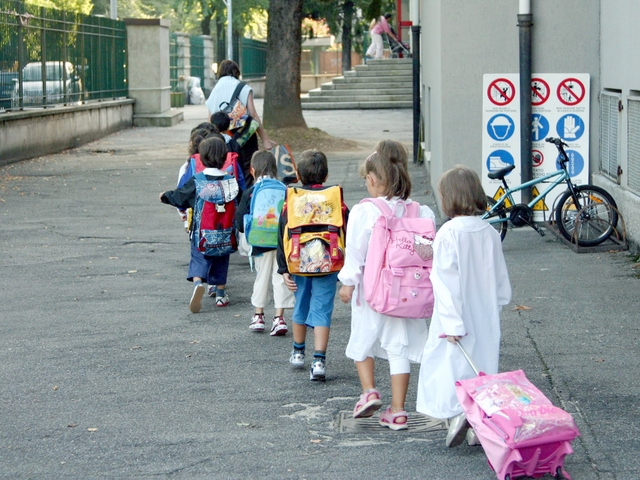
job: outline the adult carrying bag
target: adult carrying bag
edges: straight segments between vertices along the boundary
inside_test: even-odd
[[[399,199],[394,212],[382,198],[370,198],[360,201],[373,203],[381,212],[373,227],[368,247],[363,277],[364,296],[370,307],[378,313],[401,318],[426,318],[432,315],[434,301],[433,288],[429,277],[432,268],[433,254],[432,244],[435,238],[436,228],[432,219],[419,217],[420,205],[416,202],[407,203]],[[402,215],[397,217],[398,210],[402,210]]]

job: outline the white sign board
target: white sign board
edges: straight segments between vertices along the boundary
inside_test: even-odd
[[[531,85],[532,118],[531,123],[533,179],[555,172],[559,168],[556,162],[558,155],[555,145],[545,142],[546,137],[560,137],[567,145],[566,150],[570,160],[568,168],[573,182],[577,184],[589,183],[589,90],[590,78],[588,74],[533,74]],[[486,174],[511,163],[517,167],[506,177],[509,187],[521,184],[519,120],[520,116],[519,85],[519,74],[504,75],[486,74],[484,78],[483,125],[483,186],[490,197],[498,198],[504,192],[500,181],[487,179]],[[567,188],[562,184],[551,191],[544,200],[534,205],[534,221],[549,219],[556,198]],[[545,188],[543,183],[531,190],[534,197]],[[512,125],[515,130],[512,137],[505,131]],[[520,202],[519,192],[513,196],[516,203]],[[507,89],[502,96],[498,93],[502,87]]]

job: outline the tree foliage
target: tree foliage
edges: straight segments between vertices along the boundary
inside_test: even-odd
[[[90,14],[93,9],[93,5],[92,0],[29,0],[27,3],[47,8],[52,8],[86,14]]]

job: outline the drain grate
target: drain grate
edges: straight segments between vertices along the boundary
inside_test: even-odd
[[[370,433],[395,432],[388,428],[381,426],[378,422],[378,416],[367,418],[353,418],[352,412],[339,412],[337,422],[340,433]],[[448,426],[447,420],[437,419],[417,413],[408,413],[408,429],[403,432],[415,433],[420,432],[420,433],[447,430]]]

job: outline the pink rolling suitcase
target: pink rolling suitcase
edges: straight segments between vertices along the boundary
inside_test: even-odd
[[[555,475],[557,479],[571,479],[563,466],[565,456],[572,453],[571,442],[580,434],[570,414],[552,404],[526,377],[522,370],[489,375],[479,372],[475,364],[459,341],[461,351],[478,376],[473,378],[456,382],[456,393],[468,421],[473,428],[487,456],[489,464],[496,473],[499,480],[511,480],[517,477],[526,476],[537,478],[549,474]]]

